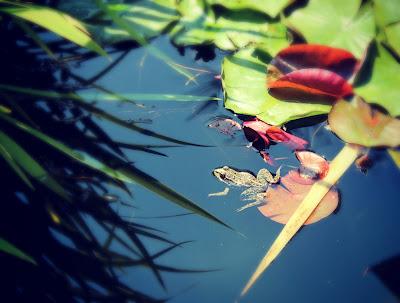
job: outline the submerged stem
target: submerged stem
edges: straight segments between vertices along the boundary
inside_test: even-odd
[[[352,145],[346,144],[330,164],[330,168],[328,174],[324,179],[319,181],[314,184],[302,202],[290,218],[289,220],[271,246],[267,253],[261,261],[244,288],[241,293],[241,296],[244,296],[254,284],[261,275],[279,254],[291,239],[303,225],[330,189],[348,169],[357,158],[361,151],[361,147]]]

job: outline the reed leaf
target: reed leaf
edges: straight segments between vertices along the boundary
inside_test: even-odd
[[[36,24],[49,30],[81,46],[97,53],[103,56],[107,56],[107,53],[95,42],[86,28],[86,25],[82,22],[65,13],[48,7],[23,3],[18,3],[0,0],[0,3],[12,4],[9,6],[0,8],[0,11]]]
[[[113,168],[84,152],[77,152],[64,144],[29,126],[4,114],[0,113],[0,118],[49,145],[66,155],[87,166],[98,171],[99,171],[108,176],[125,182],[138,184],[152,192],[182,207],[231,229],[232,228],[188,199],[179,194],[157,180],[138,169],[132,166],[128,166],[120,168]]]
[[[25,253],[21,250],[6,240],[0,237],[0,251],[2,251],[6,253],[14,256],[30,263],[37,265],[36,261],[30,256]]]

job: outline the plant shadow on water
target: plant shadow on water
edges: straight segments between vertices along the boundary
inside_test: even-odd
[[[47,59],[39,53],[31,40],[18,28],[7,29],[7,22],[1,22],[1,30],[3,38],[0,54],[3,60],[0,81],[4,85],[1,95],[3,110],[12,110],[12,118],[3,112],[1,122],[3,156],[11,155],[10,162],[0,161],[4,191],[2,195],[0,233],[3,241],[21,250],[29,262],[2,253],[2,263],[3,297],[10,301],[71,302],[76,300],[106,302],[132,301],[137,302],[161,302],[165,300],[144,293],[127,283],[122,282],[119,276],[123,268],[138,267],[148,268],[155,276],[161,287],[166,288],[162,272],[185,273],[205,272],[209,270],[182,268],[160,264],[157,259],[178,247],[182,247],[186,242],[177,243],[166,237],[163,232],[150,226],[123,219],[119,214],[121,207],[129,211],[137,207],[133,203],[120,201],[118,197],[122,193],[131,200],[133,192],[113,171],[120,171],[126,180],[136,181],[161,196],[219,223],[223,223],[159,181],[134,167],[123,150],[141,151],[158,157],[167,155],[154,149],[192,144],[151,131],[107,113],[96,106],[69,94],[80,89],[94,88],[110,95],[114,93],[94,83],[121,62],[129,52],[121,49],[121,55],[98,74],[87,80],[71,72],[65,63]],[[114,141],[99,124],[95,115],[132,131],[152,138],[164,140],[165,144],[136,144]],[[156,241],[161,248],[154,253],[147,248],[146,239]],[[70,56],[76,55],[83,62],[90,57],[71,52]],[[72,151],[67,146],[85,152],[86,156]],[[55,51],[64,45],[50,44]],[[120,247],[117,253],[112,247],[115,242]],[[118,96],[121,102],[132,101]],[[62,141],[62,145],[55,143],[54,139]]]

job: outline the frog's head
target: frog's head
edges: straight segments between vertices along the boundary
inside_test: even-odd
[[[228,173],[228,172],[232,169],[227,166],[222,166],[224,167],[217,168],[213,170],[213,175],[218,179],[223,182],[226,181],[226,177]]]

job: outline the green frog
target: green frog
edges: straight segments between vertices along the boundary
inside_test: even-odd
[[[256,177],[251,173],[244,171],[238,171],[234,169],[227,166],[225,166],[218,168],[214,169],[213,174],[216,178],[230,186],[249,187],[241,193],[242,200],[260,200],[260,193],[262,196],[265,192],[269,184],[274,184],[279,182],[280,176],[280,167],[276,173],[274,177],[270,171],[264,168],[259,171]]]

